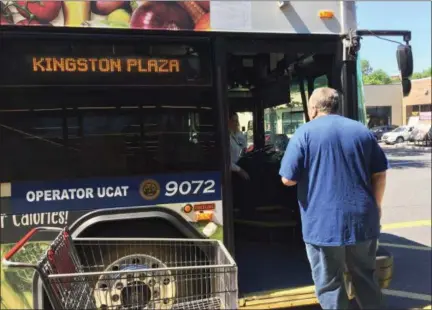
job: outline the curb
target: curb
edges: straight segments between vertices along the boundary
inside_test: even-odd
[[[430,146],[420,146],[401,144],[403,145],[397,144],[393,145],[389,145],[381,144],[381,147],[384,149],[403,149],[414,150],[429,151],[429,153],[432,149],[432,147]]]

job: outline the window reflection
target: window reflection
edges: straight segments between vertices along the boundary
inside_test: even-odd
[[[214,109],[210,105],[206,107],[165,106],[144,108],[137,106],[68,108],[38,110],[0,111],[0,181],[7,181],[67,178],[75,177],[116,176],[136,174],[161,173],[188,170],[216,170],[220,161],[216,155],[216,118]]]
[[[381,107],[367,107],[366,110],[368,121],[368,127],[370,128],[378,126],[391,125],[391,107],[389,106],[385,106]]]

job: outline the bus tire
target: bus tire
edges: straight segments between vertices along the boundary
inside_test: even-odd
[[[166,248],[143,245],[133,245],[133,241],[124,246],[112,245],[104,247],[100,249],[94,249],[87,247],[77,247],[77,249],[82,261],[94,266],[103,266],[100,271],[116,271],[113,269],[114,264],[123,258],[133,257],[133,259],[147,256],[148,260],[143,262],[137,261],[135,262],[131,261],[131,266],[136,265],[149,265],[148,261],[153,263],[148,268],[175,268],[175,266],[185,266],[194,262],[199,262],[205,264],[205,258],[189,247],[184,250],[179,250],[178,247]],[[153,300],[166,301],[162,308],[168,307],[179,300],[191,300],[191,297],[199,296],[203,299],[209,292],[205,289],[210,287],[209,274],[203,270],[199,272],[183,271],[172,271],[168,272],[163,272],[161,275],[153,277],[154,281],[153,288],[148,285],[148,280],[143,279],[141,292],[152,291]],[[100,289],[94,295],[98,307],[102,306],[97,296],[104,282],[103,277],[95,276],[90,280],[94,289]],[[134,278],[138,278],[138,274],[131,272]],[[160,261],[163,266],[159,266],[155,261]],[[187,278],[194,278],[194,280],[184,280]],[[120,270],[126,266],[126,264],[121,266]],[[170,287],[164,290],[164,286]],[[134,279],[133,283],[138,283]],[[110,266],[110,270],[106,269]],[[126,293],[125,296],[130,295]]]

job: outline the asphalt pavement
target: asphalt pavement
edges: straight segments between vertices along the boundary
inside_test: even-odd
[[[383,202],[383,214],[382,220],[383,230],[380,240],[380,244],[393,254],[394,260],[394,273],[390,287],[383,291],[388,309],[430,309],[432,303],[431,272],[432,257],[431,244],[431,221],[432,217],[431,206],[431,148],[423,148],[411,149],[405,145],[397,146],[382,146],[390,162],[391,168],[388,172],[386,190]],[[307,307],[298,309],[305,310],[316,310],[320,307]]]
[[[382,220],[383,230],[380,240],[381,246],[385,247],[394,255],[394,273],[392,282],[389,288],[384,291],[388,307],[392,309],[403,309],[424,308],[432,303],[431,270],[432,259],[431,242],[431,221],[432,217],[431,206],[431,148],[410,149],[403,146],[399,147],[391,147],[383,146],[390,162],[391,168],[388,172],[386,190],[383,203],[383,216]]]

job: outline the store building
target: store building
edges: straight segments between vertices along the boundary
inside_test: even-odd
[[[376,126],[387,125],[395,125],[397,126],[410,124],[414,125],[420,123],[431,124],[432,114],[431,95],[431,78],[412,80],[412,89],[409,96],[403,98],[401,83],[382,85],[364,85],[364,94],[367,119],[367,123],[369,128]],[[305,122],[303,108],[300,106],[291,107],[281,106],[273,111],[273,116],[268,108],[263,118],[265,118],[266,130],[271,131],[272,127],[278,133],[284,133],[291,136],[297,128]],[[251,130],[252,122],[252,112],[239,113],[240,123],[243,128],[247,128]],[[299,93],[292,93],[292,100],[296,102],[301,102],[301,98]]]
[[[412,88],[409,96],[403,98],[403,116],[404,124],[413,124],[420,123],[431,124],[432,113],[431,86],[431,77],[427,78],[412,80]]]
[[[402,106],[403,98],[401,85],[399,84],[375,85],[364,85],[364,94],[368,127],[370,128],[375,126],[388,125],[403,125],[403,115]]]

